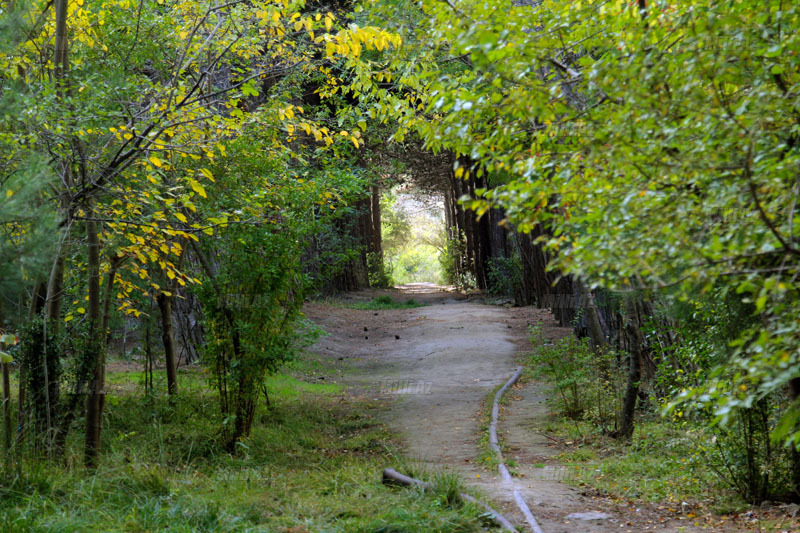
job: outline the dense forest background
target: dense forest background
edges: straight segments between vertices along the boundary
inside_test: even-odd
[[[799,7],[779,0],[676,3],[664,0],[561,2],[537,1],[316,1],[27,0],[5,2],[0,9],[0,350],[3,373],[4,484],[18,493],[42,464],[102,466],[108,435],[110,386],[135,387],[128,409],[151,402],[204,420],[200,430],[222,454],[247,454],[276,373],[320,333],[300,312],[307,298],[423,280],[489,293],[518,305],[551,308],[558,321],[586,340],[535,352],[540,372],[561,390],[563,415],[586,421],[612,438],[628,443],[641,416],[664,416],[673,426],[697,430],[708,459],[745,502],[800,500],[800,224],[794,215],[800,187]],[[145,378],[109,380],[108,364],[130,358],[145,365]],[[201,366],[204,377],[181,384],[178,365]],[[156,416],[135,431],[157,430]]]

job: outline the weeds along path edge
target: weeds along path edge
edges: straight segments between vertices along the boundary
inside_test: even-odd
[[[391,468],[386,468],[383,472],[383,484],[398,484],[404,486],[418,486],[425,490],[432,490],[433,486],[431,483],[419,480],[402,474]],[[466,493],[460,493],[461,498],[481,507],[492,516],[495,521],[504,529],[508,531],[516,532],[518,530],[503,515],[487,504]]]
[[[526,503],[521,493],[515,488],[512,476],[505,465],[497,434],[497,428],[499,413],[499,403],[505,393],[519,378],[524,368],[520,366],[504,385],[498,390],[494,397],[492,409],[492,415],[489,427],[489,444],[492,450],[497,454],[498,462],[498,469],[504,481],[512,486],[514,499],[518,507],[526,519],[533,533],[543,533],[535,518]]]

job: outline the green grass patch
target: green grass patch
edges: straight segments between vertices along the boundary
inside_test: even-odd
[[[403,301],[395,299],[389,296],[384,295],[365,302],[343,303],[343,307],[361,310],[379,310],[402,309],[410,309],[424,306],[425,304],[418,302],[413,299],[407,299]]]
[[[707,439],[701,429],[678,427],[662,419],[639,421],[631,443],[627,444],[600,434],[592,424],[564,419],[551,421],[546,430],[556,434],[569,448],[557,457],[565,466],[575,468],[566,478],[567,482],[596,489],[612,497],[638,501],[666,503],[687,501],[713,505],[718,512],[728,511],[743,504],[730,489],[709,467],[701,451],[703,444]]]
[[[341,392],[341,386],[334,384],[305,382],[285,372],[266,377],[265,383],[270,399],[289,399],[308,394],[335,394]],[[121,371],[107,374],[106,379],[107,387],[112,394],[139,394],[144,392],[144,371]],[[209,388],[208,376],[200,366],[180,368],[179,373],[179,386],[181,393],[202,393]],[[163,371],[159,371],[153,374],[153,387],[157,395],[167,391],[166,377]],[[289,365],[288,370],[303,370],[309,365]]]
[[[207,379],[201,371],[182,371],[181,392],[172,404],[163,395],[109,394],[101,466],[94,475],[80,467],[82,435],[72,432],[65,461],[26,461],[3,471],[0,477],[0,531],[186,531],[350,532],[485,531],[483,511],[460,501],[458,480],[452,475],[414,472],[397,453],[390,436],[378,420],[379,408],[374,403],[340,396],[336,385],[304,383],[290,376],[274,376],[269,383],[272,408],[261,407],[251,437],[244,442],[235,456],[223,452],[217,437],[221,421],[215,396],[205,390],[196,391]],[[415,489],[391,488],[381,484],[381,470],[388,466],[435,482],[436,490],[427,494]],[[109,383],[138,378],[135,372],[124,376],[109,374]]]

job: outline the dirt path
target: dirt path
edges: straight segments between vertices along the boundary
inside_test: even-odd
[[[391,294],[397,299],[413,298],[427,305],[412,309],[364,311],[317,303],[307,305],[306,314],[330,334],[313,346],[323,365],[320,372],[349,385],[353,390],[389,403],[385,421],[401,438],[408,456],[433,468],[449,468],[459,472],[466,481],[488,496],[515,524],[524,525],[523,518],[514,505],[510,487],[504,484],[496,472],[474,462],[480,453],[481,417],[487,396],[514,372],[518,354],[527,348],[527,327],[531,322],[545,322],[545,335],[552,339],[569,333],[556,327],[547,311],[530,308],[508,308],[420,286]],[[543,479],[542,472],[557,470],[557,464],[547,458],[558,452],[538,429],[545,419],[544,392],[537,384],[508,391],[513,401],[501,414],[500,435],[517,466],[516,488],[522,491],[530,508],[546,533],[625,531],[678,531],[667,524],[626,510],[622,515],[617,507],[584,495],[557,480]],[[367,291],[347,295],[351,301],[367,301],[381,293]],[[550,470],[535,467],[548,459]],[[576,517],[570,514],[589,512],[601,513]]]

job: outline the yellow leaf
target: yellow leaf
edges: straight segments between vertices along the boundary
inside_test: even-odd
[[[174,215],[177,219],[186,224],[187,220],[186,216],[179,212],[176,212]]]
[[[10,198],[14,193],[14,191],[10,190],[9,189],[6,193],[7,198]]]
[[[200,183],[195,180],[189,177],[188,181],[192,189],[203,198],[207,198],[206,192],[204,188]]]
[[[159,158],[155,156],[150,156],[149,161],[156,167],[162,167],[163,163]]]
[[[212,174],[209,170],[205,168],[200,168],[200,173],[212,182],[216,182],[215,181]]]
[[[331,57],[335,55],[336,53],[336,47],[333,43],[329,42],[327,43],[326,44],[326,57]]]
[[[73,320],[74,317],[71,313],[64,318],[64,322],[68,322],[72,320]]]
[[[167,277],[171,280],[175,278],[175,274],[172,270],[168,270],[166,273]]]
[[[77,307],[77,312],[80,314],[85,314],[85,308],[81,307],[79,307],[78,309]]]

